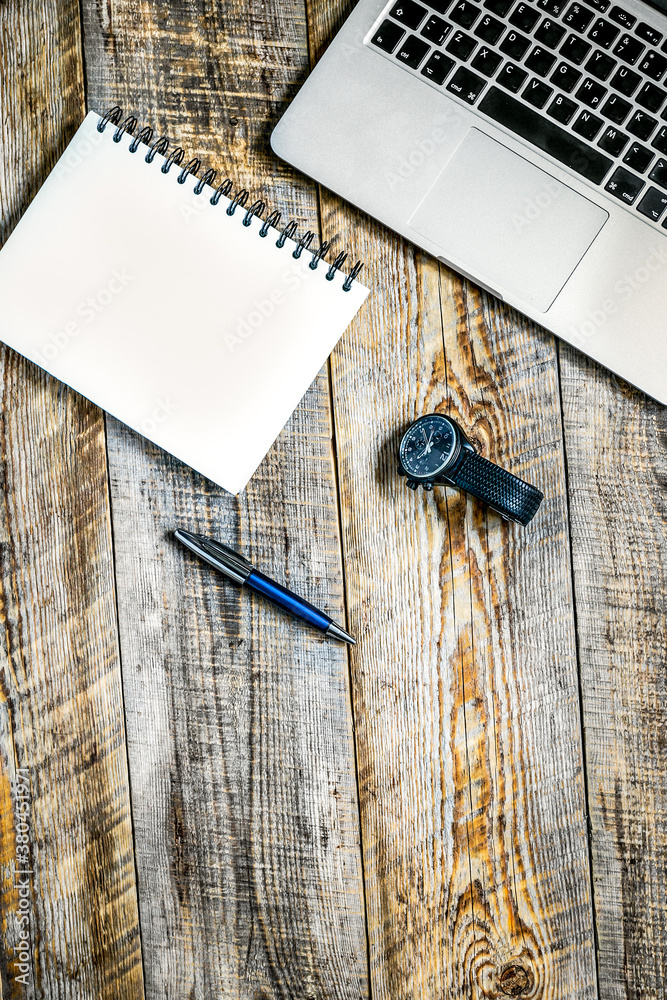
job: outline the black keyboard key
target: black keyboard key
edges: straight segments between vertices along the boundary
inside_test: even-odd
[[[535,107],[540,109],[544,107],[554,90],[534,77],[527,85],[522,94],[522,98]]]
[[[550,18],[545,18],[535,32],[534,36],[536,40],[550,48],[556,48],[566,33],[564,28],[555,21]]]
[[[491,87],[478,106],[479,110],[579,174],[595,183],[600,183],[613,165],[613,161],[600,152],[590,147],[538,112],[533,110],[495,87]]]
[[[607,92],[599,83],[590,78],[586,78],[577,91],[575,96],[583,103],[594,109],[598,107],[604,96]]]
[[[474,104],[482,91],[486,85],[486,81],[482,78],[473,73],[465,67],[460,67],[447,85],[447,90],[457,95],[468,104]]]
[[[505,29],[505,25],[500,21],[490,15],[485,15],[475,29],[474,34],[489,44],[495,45]]]
[[[652,142],[652,146],[661,153],[667,155],[667,127],[662,126]]]
[[[509,19],[510,24],[526,32],[531,32],[541,16],[531,7],[527,3],[521,2],[516,6]]]
[[[591,141],[593,140],[600,130],[604,123],[602,119],[594,115],[590,112],[584,110],[572,127],[577,134]]]
[[[661,108],[667,97],[667,92],[651,83],[645,83],[636,96],[635,99],[638,104],[650,111],[656,112]]]
[[[637,39],[627,34],[623,34],[613,50],[613,54],[624,60],[628,64],[634,65],[646,47]]]
[[[530,46],[530,41],[522,35],[515,31],[510,30],[505,37],[500,45],[500,50],[506,55],[513,59],[520,60],[524,55]]]
[[[595,22],[587,37],[605,49],[609,48],[619,33],[620,29],[602,18],[598,18]]]
[[[428,39],[436,45],[443,45],[451,29],[451,25],[440,17],[434,14],[428,19],[421,32],[421,35]]]
[[[570,94],[583,75],[568,64],[561,62],[550,78],[559,88]]]
[[[605,186],[605,190],[624,202],[628,204],[633,204],[645,184],[641,179],[622,167],[618,167],[613,174]]]
[[[502,61],[502,57],[487,47],[482,47],[472,61],[471,65],[474,69],[488,77],[490,77],[495,73]]]
[[[471,28],[481,13],[481,9],[467,0],[457,0],[449,14],[450,19],[462,27],[467,29]]]
[[[512,6],[515,0],[485,0],[484,7],[488,9],[493,13],[500,17],[505,17]]]
[[[610,5],[610,0],[586,0],[587,4],[592,7],[596,10],[604,14],[608,9]]]
[[[616,94],[612,93],[604,104],[601,109],[601,113],[616,124],[622,124],[631,110],[632,105]]]
[[[545,11],[555,17],[559,17],[566,5],[567,0],[538,0],[537,5],[538,8]]]
[[[592,46],[576,35],[570,35],[561,47],[560,54],[563,58],[578,65],[582,63],[584,59],[590,51]]]
[[[390,16],[412,30],[416,30],[427,15],[427,8],[412,0],[399,0],[390,11]]]
[[[556,96],[547,110],[547,114],[563,124],[568,124],[578,109],[578,105],[563,95]]]
[[[514,93],[518,92],[528,76],[527,72],[515,65],[507,62],[501,71],[497,79],[497,83]]]
[[[655,188],[649,188],[637,206],[637,210],[642,214],[653,221],[658,222],[667,207],[667,193],[664,193]]]
[[[667,188],[667,161],[663,159],[659,159],[649,174],[649,179],[657,183],[666,190]]]
[[[585,68],[590,74],[601,80],[607,80],[613,70],[617,64],[610,56],[603,52],[595,50],[586,63]]]
[[[633,143],[622,161],[627,164],[634,170],[639,173],[644,173],[655,156],[650,150],[638,143]]]
[[[397,25],[388,20],[384,20],[371,40],[372,43],[388,53],[392,53],[405,33],[405,31]]]
[[[431,47],[424,41],[416,36],[411,35],[400,44],[396,54],[396,58],[403,63],[413,69],[417,69],[420,64]]]
[[[456,31],[446,47],[447,51],[462,61],[466,61],[475,49],[477,43],[471,37],[460,31]]]
[[[444,15],[451,4],[452,0],[426,0],[431,8],[435,9],[438,13]]]
[[[618,157],[621,153],[629,141],[629,137],[618,129],[613,126],[608,126],[603,133],[598,142],[598,146],[613,157]]]
[[[626,11],[617,6],[614,6],[609,13],[610,18],[629,30],[633,27],[636,21],[636,17],[635,17]]]
[[[642,78],[636,73],[624,67],[620,67],[614,75],[610,82],[612,87],[627,97],[633,94]]]
[[[637,110],[628,122],[626,126],[627,130],[640,139],[646,141],[650,136],[654,130],[658,121],[642,111]]]
[[[540,46],[536,46],[532,51],[525,61],[526,67],[538,75],[545,78],[553,66],[556,60],[555,56]]]
[[[448,74],[455,65],[455,61],[438,51],[434,51],[421,71],[422,75],[439,85],[443,83]]]
[[[657,82],[661,80],[667,70],[667,58],[654,51],[648,51],[638,65],[638,69],[652,80]]]
[[[643,40],[654,46],[658,46],[663,39],[663,35],[651,26],[641,21],[635,28],[635,33]]]
[[[593,19],[594,15],[591,10],[579,3],[572,3],[568,9],[562,20],[565,25],[575,31],[583,33]]]

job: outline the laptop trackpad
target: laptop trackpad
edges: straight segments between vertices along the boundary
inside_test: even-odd
[[[511,150],[476,129],[471,128],[408,222],[412,228],[440,247],[439,255],[489,287],[543,312],[547,310],[607,220],[608,213]]]

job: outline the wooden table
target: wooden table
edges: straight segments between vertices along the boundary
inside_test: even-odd
[[[299,222],[359,252],[373,293],[243,495],[231,497],[8,350],[2,349],[0,565],[0,997],[11,998],[394,1000],[480,998],[654,1000],[667,996],[667,727],[665,649],[667,422],[664,409],[277,160],[268,148],[270,130],[349,10],[348,2],[81,0],[0,2],[2,159],[0,240],[7,237],[86,112],[118,103]],[[457,491],[412,494],[396,475],[398,433],[412,418],[436,408],[457,418],[487,456],[541,486],[548,498],[528,530],[513,527]],[[226,583],[170,540],[178,525],[223,538],[347,625],[360,641],[353,650],[328,642]],[[100,211],[124,212],[100,191]]]

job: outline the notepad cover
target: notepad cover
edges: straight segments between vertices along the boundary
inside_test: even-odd
[[[261,218],[244,227],[245,208],[228,215],[228,198],[211,205],[212,187],[195,194],[196,176],[178,184],[179,166],[163,174],[164,156],[146,164],[147,145],[130,152],[131,135],[113,142],[114,125],[99,133],[100,116],[91,111],[0,253],[0,339],[233,494],[243,489],[369,292],[356,280],[343,292],[344,273],[327,280],[327,262],[311,270],[312,252],[293,258],[295,243],[288,239],[283,248],[276,248],[277,230],[260,237]]]

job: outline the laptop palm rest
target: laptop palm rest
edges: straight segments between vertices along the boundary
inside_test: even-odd
[[[607,220],[608,213],[508,148],[476,129],[471,129],[443,169],[410,219],[409,224],[415,231],[439,247],[442,256],[503,296],[520,301],[539,311],[546,312]]]

